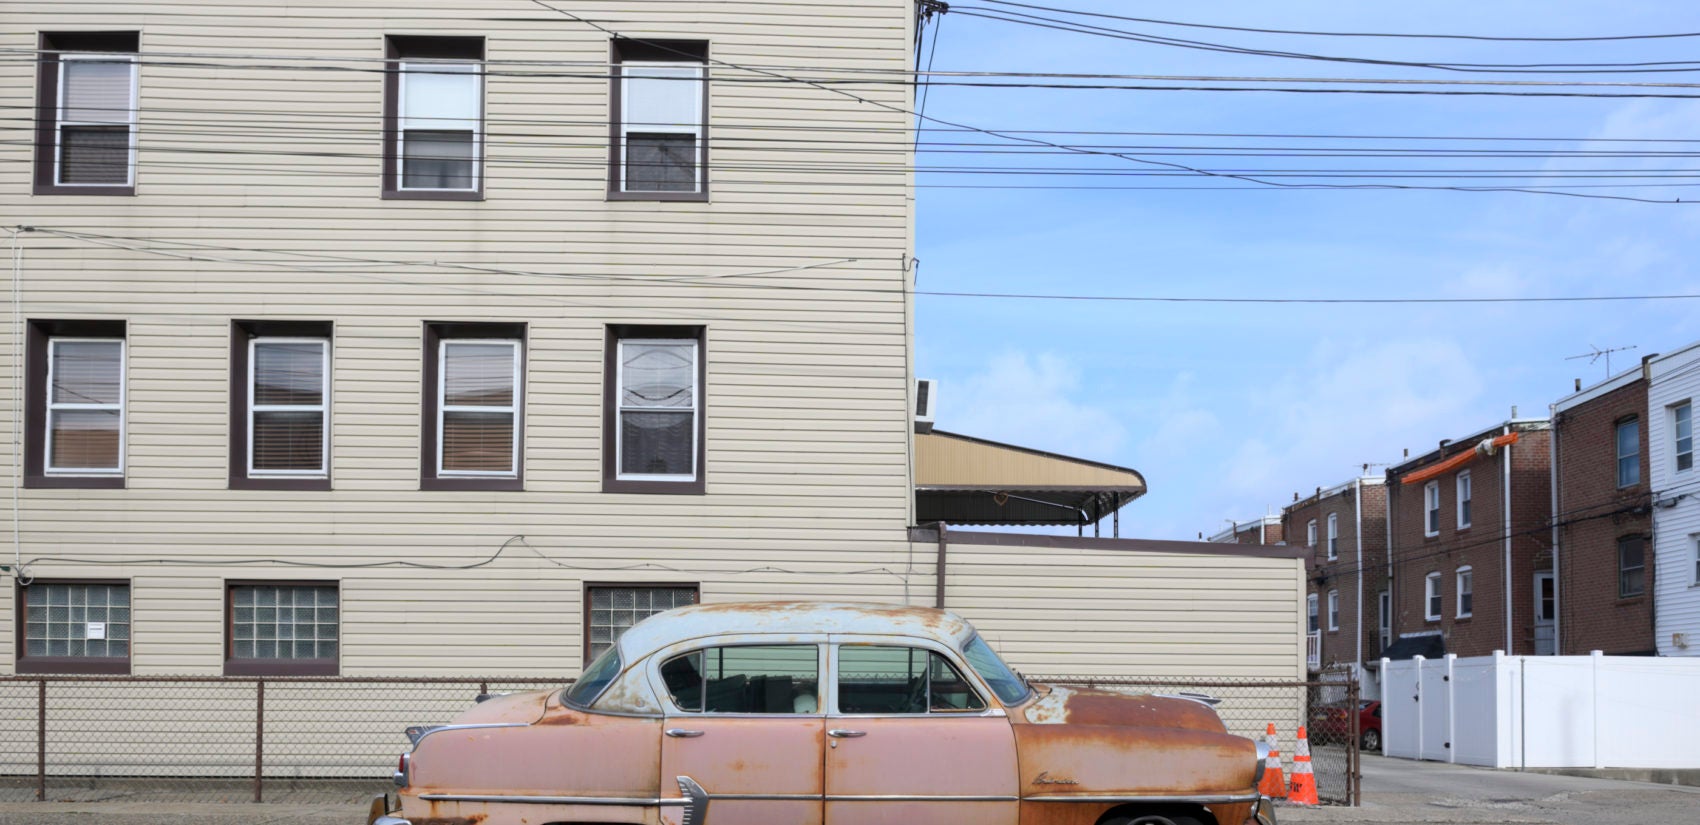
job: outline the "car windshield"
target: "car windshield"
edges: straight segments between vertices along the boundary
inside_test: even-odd
[[[583,672],[578,680],[566,693],[566,699],[573,704],[582,707],[588,707],[621,671],[617,645],[606,650]]]
[[[1030,689],[1023,679],[1013,672],[1001,658],[977,634],[964,646],[964,653],[969,663],[1005,705],[1015,704],[1026,698]]]

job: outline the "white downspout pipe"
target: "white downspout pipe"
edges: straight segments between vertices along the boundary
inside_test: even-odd
[[[1362,477],[1355,481],[1355,516],[1356,556],[1355,573],[1357,580],[1357,605],[1355,633],[1356,639],[1356,656],[1354,666],[1355,673],[1361,685],[1361,674],[1363,666],[1363,644],[1362,629],[1364,622],[1364,591]]]
[[[1561,584],[1562,579],[1560,563],[1561,548],[1559,518],[1561,511],[1559,471],[1559,431],[1556,404],[1549,404],[1549,419],[1552,423],[1549,439],[1550,447],[1550,467],[1551,535],[1554,601],[1553,633],[1554,637],[1553,650],[1554,655],[1562,655],[1561,632],[1562,615]],[[1538,591],[1534,596],[1538,604],[1539,598]]]
[[[1513,445],[1507,444],[1502,451],[1502,514],[1505,638],[1506,650],[1515,655],[1513,639],[1512,537],[1511,520],[1511,490]],[[1503,428],[1504,434],[1509,435],[1512,429],[1509,421]]]

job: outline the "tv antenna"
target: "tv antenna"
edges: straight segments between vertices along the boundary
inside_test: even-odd
[[[1602,349],[1590,343],[1591,352],[1568,357],[1564,360],[1572,360],[1589,359],[1589,365],[1597,363],[1603,358],[1605,362],[1607,378],[1611,377],[1611,354],[1615,352],[1622,352],[1637,349],[1637,345]]]

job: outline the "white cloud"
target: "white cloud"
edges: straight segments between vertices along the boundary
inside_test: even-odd
[[[1108,407],[1078,400],[1084,394],[1081,370],[1065,358],[1051,354],[1030,354],[1012,350],[995,355],[983,369],[955,382],[940,381],[938,425],[941,429],[1089,459],[1111,461],[1127,440],[1126,424]]]

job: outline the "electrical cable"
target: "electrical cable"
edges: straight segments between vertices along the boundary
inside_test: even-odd
[[[1412,61],[1358,57],[1337,56],[1235,46],[1226,44],[1169,37],[1083,23],[1004,9],[978,8],[959,4],[950,10],[958,15],[1041,28],[1155,45],[1222,53],[1324,62],[1415,68],[1473,73],[1597,74],[1691,72],[1700,71],[1697,61],[1659,61],[1593,64],[1581,63],[1513,64]]]
[[[1700,32],[1688,33],[1662,33],[1633,35],[1550,37],[1368,32],[1345,32],[1275,29],[1205,24],[1158,19],[1133,17],[1060,8],[1003,0],[982,0],[996,5],[1020,7],[1050,12],[1180,27],[1259,33],[1330,37],[1436,39],[1448,39],[1497,42],[1594,42],[1686,38],[1700,37]]]

